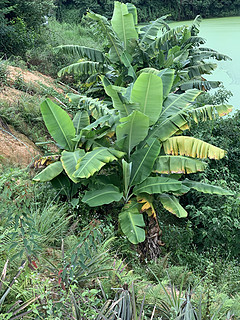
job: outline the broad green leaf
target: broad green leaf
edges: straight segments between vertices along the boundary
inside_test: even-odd
[[[208,164],[199,160],[189,158],[181,156],[159,156],[155,162],[154,171],[155,172],[163,174],[183,173],[184,174],[195,173],[199,171],[204,171]]]
[[[205,158],[216,159],[218,160],[224,157],[226,153],[223,149],[221,149],[203,141],[192,137],[184,136],[177,136],[175,137],[169,138],[169,139],[163,142],[163,144],[164,150],[166,154],[186,156],[194,158],[199,158],[203,159]]]
[[[85,155],[85,151],[82,149],[77,149],[77,150],[73,152],[63,151],[62,154],[61,160],[63,167],[65,171],[69,177],[74,183],[78,183],[79,181],[79,179],[75,178],[73,175],[73,174],[76,170],[76,166],[78,162],[78,160],[84,156]]]
[[[162,204],[164,208],[173,214],[180,218],[184,218],[187,217],[188,214],[186,210],[180,205],[179,201],[175,196],[166,194],[161,194],[159,197]]]
[[[221,188],[221,187],[208,184],[199,182],[193,181],[187,179],[181,182],[188,187],[196,190],[200,192],[212,194],[223,195],[234,195],[234,193],[228,190]]]
[[[138,185],[134,187],[133,192],[136,196],[137,195],[144,193],[152,194],[170,192],[179,193],[188,192],[190,188],[185,188],[182,183],[182,182],[177,180],[165,177],[150,177],[145,180],[145,181]]]
[[[47,99],[41,103],[41,110],[44,122],[49,132],[56,142],[63,148],[70,151],[74,148],[74,144],[72,140],[75,136],[75,129],[72,121],[66,111],[65,111],[58,106],[49,99]]]
[[[135,111],[131,113],[128,117],[122,118],[120,120],[121,124],[119,124],[116,128],[117,143],[121,148],[122,150],[127,152],[129,156],[131,151],[139,142],[140,142],[145,138],[148,132],[149,128],[149,118],[141,112],[140,112],[136,110]]]
[[[228,105],[205,105],[205,106],[197,108],[194,109],[189,112],[192,116],[195,122],[198,123],[198,121],[205,121],[209,119],[211,120],[215,119],[217,115],[221,117],[226,115],[230,113],[232,111],[233,107],[234,106]]]
[[[132,89],[131,96],[131,102],[138,103],[140,107],[139,110],[143,113],[149,117],[149,121],[150,125],[154,124],[157,121],[162,110],[163,94],[163,86],[161,78],[151,73],[141,73],[134,84]]]
[[[120,201],[123,195],[116,186],[112,185],[106,185],[100,189],[88,191],[85,194],[82,200],[82,202],[86,203],[91,207],[100,206],[106,204],[112,203],[114,201]]]
[[[117,157],[111,153],[109,148],[103,147],[99,147],[101,148],[97,148],[92,151],[86,153],[83,157],[79,159],[76,167],[76,171],[74,172],[73,176],[77,178],[88,178],[94,174],[96,172],[97,172],[107,163],[117,160]],[[121,156],[125,155],[123,153],[118,151],[120,156]]]
[[[127,196],[129,184],[130,182],[131,173],[132,169],[132,165],[131,161],[130,163],[126,162],[123,158],[122,160],[123,176],[124,185],[125,197]]]
[[[145,226],[143,215],[139,213],[138,207],[138,203],[136,201],[132,200],[124,206],[120,214],[119,215],[119,220],[121,229],[131,243],[136,244],[144,241],[145,239],[145,230],[143,229]]]
[[[146,179],[150,174],[153,168],[154,163],[158,156],[160,152],[160,145],[159,141],[155,139],[150,145],[142,149],[140,149],[134,152],[129,160],[133,163],[132,164],[131,185],[135,185],[140,183]]]
[[[57,176],[63,171],[63,167],[61,162],[59,161],[58,161],[49,165],[32,179],[35,181],[40,182],[44,182],[49,181],[56,177]]]
[[[128,40],[132,39],[136,39],[139,37],[135,28],[133,16],[132,14],[128,12],[128,9],[126,4],[115,1],[114,4],[114,10],[111,22],[113,28],[116,33],[123,42],[124,44],[124,48],[127,48],[128,42]]]
[[[90,120],[88,114],[88,112],[84,110],[81,110],[77,112],[73,120],[73,124],[75,128],[76,132],[76,135],[80,134],[80,132],[82,129],[90,124]]]
[[[167,97],[171,90],[173,85],[174,79],[175,70],[167,68],[160,71],[158,75],[162,80],[163,86],[163,99],[165,99]]]

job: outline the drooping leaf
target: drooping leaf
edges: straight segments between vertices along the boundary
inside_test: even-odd
[[[63,54],[66,54],[79,56],[79,58],[87,58],[91,61],[96,62],[100,62],[102,63],[107,61],[106,56],[100,51],[96,49],[83,46],[75,45],[62,45],[55,48],[55,51],[60,52]]]
[[[182,182],[177,180],[165,177],[150,177],[145,180],[145,181],[138,185],[134,187],[133,192],[134,194],[138,195],[142,193],[145,193],[152,194],[169,192],[182,193],[186,192],[190,189],[183,186]]]
[[[132,163],[131,184],[131,185],[135,185],[140,183],[146,179],[150,174],[153,168],[154,163],[158,156],[160,152],[160,148],[161,148],[159,141],[155,139],[150,145],[142,149],[140,149],[134,152],[131,157],[130,160]]]
[[[135,82],[132,89],[131,96],[131,102],[138,103],[140,107],[139,110],[143,113],[149,117],[149,121],[150,125],[154,124],[158,119],[162,109],[163,95],[163,86],[161,78],[153,74],[149,73],[141,73]]]
[[[221,188],[221,187],[208,184],[200,182],[192,181],[187,179],[181,182],[188,187],[196,190],[200,192],[212,194],[223,195],[234,195],[234,193],[229,190]]]
[[[76,135],[80,134],[80,132],[82,129],[90,124],[90,120],[89,117],[88,112],[84,110],[81,110],[77,112],[73,120],[73,124],[75,128],[76,132]]]
[[[163,174],[183,173],[184,174],[195,173],[199,171],[204,171],[208,164],[199,160],[189,158],[181,156],[159,156],[155,162],[154,171],[155,172]]]
[[[97,73],[105,73],[109,71],[108,67],[99,62],[85,61],[79,61],[81,62],[74,63],[63,68],[58,72],[58,76],[61,77],[66,74],[69,73],[67,74],[71,73],[81,75],[81,74],[85,75],[89,75]]]
[[[221,117],[226,115],[230,113],[232,111],[233,107],[234,106],[228,105],[205,105],[205,106],[193,109],[194,110],[189,111],[189,112],[192,116],[194,121],[197,123],[199,122],[197,121],[205,121],[209,119],[211,120],[215,119],[217,115]]]
[[[121,229],[131,243],[136,244],[144,241],[145,239],[145,230],[143,229],[145,226],[143,215],[139,213],[138,206],[138,204],[134,198],[133,200],[132,200],[124,206],[120,214],[119,215],[119,220]]]
[[[59,161],[53,163],[48,166],[33,178],[34,181],[40,182],[44,182],[49,181],[51,180],[57,176],[63,171],[63,167],[61,162]]]
[[[122,150],[127,152],[130,155],[131,150],[140,142],[145,138],[148,132],[149,126],[149,119],[146,115],[139,111],[135,110],[135,111],[131,113],[128,117],[122,118],[120,120],[121,124],[119,124],[116,128],[117,144],[122,147],[121,148]]]
[[[71,151],[74,145],[72,140],[75,136],[75,129],[72,121],[66,111],[65,111],[58,106],[49,99],[46,99],[41,105],[41,110],[44,122],[49,132],[56,142],[64,149]]]
[[[113,149],[112,148],[112,153],[110,148],[102,147],[98,148],[97,148],[92,151],[86,153],[83,157],[79,159],[76,167],[76,171],[74,172],[73,176],[77,178],[88,178],[94,174],[96,172],[97,172],[107,163],[108,163],[118,159],[117,158],[113,153],[117,154],[120,158],[121,157],[125,154],[119,151],[118,152]]]
[[[186,210],[180,205],[179,201],[175,196],[166,194],[161,194],[159,197],[162,204],[164,208],[173,214],[180,218],[184,218],[187,217],[188,214]]]
[[[221,82],[220,81],[216,81],[198,80],[194,79],[186,82],[182,82],[184,83],[180,85],[181,90],[185,91],[190,89],[194,89],[195,88],[200,90],[207,91],[211,89],[217,88],[220,86]]]
[[[112,185],[107,185],[99,189],[95,190],[87,191],[82,199],[82,202],[86,203],[91,207],[100,206],[102,205],[111,203],[115,201],[120,201],[123,195],[116,186]]]
[[[167,68],[160,71],[158,75],[162,80],[163,86],[163,99],[165,99],[171,91],[173,84],[175,71],[176,70]]]
[[[164,150],[166,154],[175,155],[187,156],[189,157],[196,158],[195,157],[203,159],[205,158],[216,159],[218,160],[224,157],[226,153],[223,149],[221,149],[203,141],[192,137],[184,136],[175,136],[177,137],[172,137],[163,142],[163,144]]]
[[[115,1],[114,4],[114,10],[111,22],[113,29],[124,44],[124,48],[127,48],[128,42],[128,40],[133,39],[137,39],[138,37],[137,30],[136,32],[133,16],[132,14],[128,12],[128,8],[126,4]]]
[[[85,151],[82,149],[78,149],[73,152],[63,151],[62,154],[61,160],[63,167],[65,171],[69,177],[74,183],[78,183],[79,181],[79,179],[75,178],[73,175],[73,174],[76,170],[76,166],[78,162],[78,160],[84,156],[85,155]]]

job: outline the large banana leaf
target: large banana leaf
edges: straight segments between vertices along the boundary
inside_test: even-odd
[[[84,128],[90,124],[90,119],[87,111],[85,110],[81,110],[77,112],[73,120],[73,124],[75,128],[76,132],[76,135],[80,134],[80,131]]]
[[[82,149],[77,149],[77,150],[73,152],[63,151],[62,154],[61,160],[63,167],[65,171],[69,177],[74,183],[78,183],[79,181],[79,179],[75,178],[73,175],[73,174],[76,170],[76,166],[78,162],[78,160],[84,156],[85,155],[85,151]]]
[[[166,16],[164,16],[159,18],[154,21],[150,22],[151,23],[140,28],[140,43],[139,41],[140,46],[144,46],[144,44],[151,44],[156,38],[160,30],[164,27],[168,30],[170,30],[170,28],[166,22],[165,23],[165,19],[168,17]]]
[[[175,136],[177,137],[172,137],[165,141],[163,143],[164,150],[166,154],[176,155],[187,156],[194,158],[196,157],[202,159],[207,158],[214,159],[218,160],[224,157],[226,153],[223,149],[221,149],[203,141],[192,137],[184,136]]]
[[[110,47],[110,51],[109,56],[111,61],[114,62],[121,62],[121,56],[124,50],[124,48],[122,45],[120,40],[117,35],[108,21],[105,17],[98,14],[96,14],[92,12],[87,12],[87,17],[93,20],[97,21],[98,24],[103,33],[105,34],[109,42]]]
[[[131,243],[136,244],[144,241],[145,239],[145,230],[143,229],[145,226],[143,215],[139,213],[138,206],[138,204],[134,198],[133,200],[132,200],[124,206],[120,214],[119,215],[119,220],[121,229]]]
[[[150,145],[142,149],[140,149],[134,152],[131,157],[130,160],[132,163],[131,184],[131,185],[135,185],[140,183],[146,179],[150,174],[153,168],[154,163],[157,158],[158,154],[159,156],[161,146],[158,140],[154,139]]]
[[[116,128],[117,143],[119,147],[130,155],[131,150],[143,140],[146,136],[148,132],[149,128],[149,119],[146,115],[139,111],[135,110],[135,111],[131,113],[128,117],[122,118],[120,120],[121,124],[119,124]]]
[[[155,162],[154,171],[155,172],[163,174],[169,174],[178,173],[176,174],[185,173],[183,174],[195,173],[199,171],[204,171],[208,164],[199,160],[189,158],[180,156],[159,156]]]
[[[149,121],[150,125],[154,124],[158,119],[162,109],[163,95],[163,86],[161,78],[153,74],[149,73],[141,73],[134,84],[132,89],[131,96],[131,102],[138,103],[140,107],[139,110],[143,113],[149,117]]]
[[[53,163],[48,166],[33,178],[34,181],[40,182],[44,182],[49,181],[51,180],[57,176],[63,171],[63,167],[61,162],[59,161]]]
[[[114,10],[111,22],[113,29],[124,44],[124,48],[127,48],[128,42],[128,40],[133,39],[137,39],[138,37],[137,30],[136,32],[133,16],[132,14],[128,12],[128,8],[126,4],[115,1],[114,4]]]
[[[83,46],[75,45],[63,45],[56,47],[55,50],[64,54],[75,55],[80,57],[78,58],[87,58],[91,61],[96,62],[100,62],[102,63],[107,61],[106,56],[100,51],[99,50]]]
[[[171,91],[174,80],[174,77],[175,71],[176,70],[167,68],[162,70],[161,71],[154,68],[143,68],[138,72],[139,74],[144,73],[151,73],[158,76],[162,79],[163,89],[163,100],[167,97],[170,92]]]
[[[58,76],[60,77],[66,74],[67,73],[73,73],[81,75],[82,74],[86,75],[90,74],[101,73],[105,73],[109,71],[109,68],[105,65],[99,62],[85,61],[81,61],[70,65],[63,68],[58,72]]]
[[[217,68],[217,64],[213,63],[206,63],[202,61],[203,62],[199,62],[199,63],[189,67],[185,68],[185,71],[188,71],[189,78],[192,79],[192,78],[201,76],[203,74],[210,74]]]
[[[65,111],[58,106],[49,99],[46,99],[41,105],[41,112],[46,126],[49,132],[54,139],[62,148],[67,150],[72,151],[74,144],[72,140],[75,136],[75,129],[72,121],[66,111]]]
[[[131,3],[126,3],[129,14],[130,12],[133,16],[134,24],[137,25],[138,23],[137,8]]]
[[[180,205],[179,201],[175,196],[166,194],[161,194],[159,197],[162,204],[164,208],[173,214],[180,218],[188,217],[187,216],[188,214],[186,210]]]
[[[97,148],[92,151],[86,153],[83,157],[79,159],[76,167],[76,171],[74,172],[73,176],[77,178],[88,178],[94,174],[94,173],[99,171],[104,165],[115,160],[117,160],[117,158],[120,158],[125,154],[121,152],[116,150],[104,147],[99,147],[101,148]]]
[[[95,190],[87,191],[82,199],[82,202],[86,203],[91,207],[100,206],[106,204],[112,203],[114,201],[120,201],[123,195],[116,186],[112,185],[107,185],[99,189]]]
[[[188,187],[196,190],[200,192],[211,194],[224,195],[234,195],[234,193],[228,190],[221,188],[221,187],[208,184],[199,182],[193,181],[187,179],[181,182]]]
[[[189,191],[189,188],[185,188],[187,187],[182,184],[182,182],[177,180],[165,177],[149,177],[142,183],[134,187],[133,192],[134,194],[138,195],[144,193],[153,194],[169,192],[180,193],[184,193]]]
[[[209,119],[211,120],[215,119],[217,115],[221,117],[226,115],[230,113],[232,111],[233,107],[232,105],[205,105],[205,106],[197,108],[194,109],[189,111],[189,112],[192,116],[195,122],[198,123],[198,121],[205,121]]]

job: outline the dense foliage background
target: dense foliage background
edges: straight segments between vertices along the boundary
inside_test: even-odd
[[[135,0],[129,1],[125,0],[124,3],[130,2],[134,4],[138,9],[139,22],[144,22],[155,19],[164,15],[171,15],[171,19],[176,20],[182,20],[193,19],[196,15],[201,14],[203,18],[228,16],[239,15],[240,13],[240,0],[225,0],[221,1],[207,0],[148,0],[145,1],[141,0]],[[110,18],[113,8],[114,1],[110,0],[92,0],[88,1],[84,0],[57,0],[57,19],[79,22],[83,14],[89,9],[106,16]]]

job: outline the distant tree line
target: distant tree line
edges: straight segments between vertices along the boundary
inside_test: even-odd
[[[240,0],[162,0],[124,0],[121,2],[130,2],[137,6],[138,10],[138,14],[140,22],[153,20],[163,15],[170,14],[173,20],[183,20],[192,19],[199,14],[204,18],[240,15]],[[60,19],[74,20],[74,22],[78,22],[88,9],[100,14],[104,14],[110,18],[113,10],[114,0],[57,0],[57,18]]]

